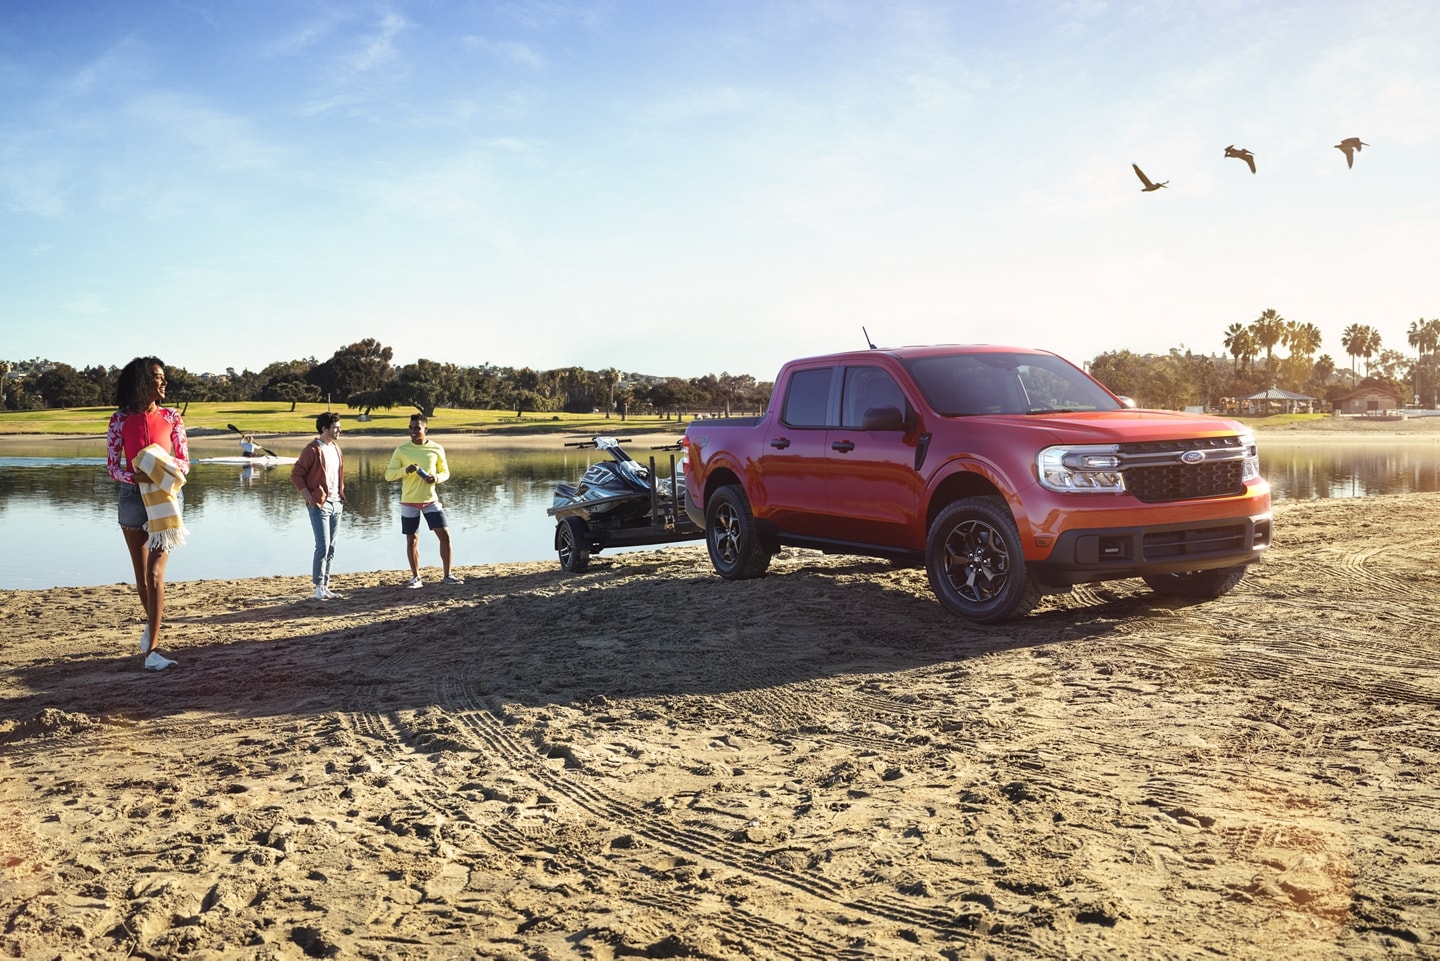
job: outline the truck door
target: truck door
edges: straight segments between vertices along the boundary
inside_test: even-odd
[[[758,470],[752,474],[763,489],[754,491],[752,506],[758,515],[769,519],[782,529],[799,535],[818,536],[823,529],[827,501],[826,482],[827,428],[830,423],[839,379],[834,365],[792,371],[782,397],[778,399],[780,409],[772,424],[759,458]]]
[[[833,530],[830,536],[870,544],[918,549],[924,544],[915,542],[917,531],[923,532],[924,525],[914,518],[921,502],[923,484],[915,467],[917,437],[914,408],[892,375],[879,366],[855,366],[844,368],[839,425],[827,433],[830,512],[836,517],[835,528],[848,528],[848,535]]]

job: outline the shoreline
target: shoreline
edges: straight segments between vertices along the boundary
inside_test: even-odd
[[[1269,426],[1262,423],[1245,424],[1266,442],[1322,437],[1327,439],[1390,440],[1397,438],[1440,439],[1440,416],[1407,418],[1403,420],[1369,419],[1358,417],[1333,417],[1301,423],[1288,423]],[[565,443],[600,435],[597,431],[560,432],[451,432],[435,431],[430,436],[448,449],[473,450],[510,448],[531,449],[561,448]],[[77,443],[104,442],[104,434],[45,433],[0,433],[0,455],[15,452],[37,442]],[[342,445],[372,449],[396,446],[407,438],[405,431],[376,431],[342,434]],[[208,449],[214,446],[232,447],[238,444],[238,434],[211,428],[197,428],[188,432],[191,445]],[[302,446],[315,436],[308,433],[255,433],[256,438],[273,446],[280,444]],[[679,430],[648,430],[639,432],[621,429],[604,432],[613,435],[631,435],[651,440],[679,441],[685,431]]]
[[[448,450],[533,449],[560,449],[567,443],[602,435],[596,432],[503,434],[434,432],[429,436]],[[20,456],[22,451],[36,443],[105,443],[105,434],[0,434],[0,456]],[[341,448],[391,449],[405,442],[408,435],[402,432],[385,433],[341,434]],[[187,432],[191,449],[212,450],[221,447],[238,450],[239,436],[231,432],[201,429]],[[314,438],[314,434],[257,434],[255,439],[264,446],[274,447],[285,446],[298,450]],[[677,441],[684,432],[640,432],[622,431],[608,432],[612,435],[632,436],[646,440]]]

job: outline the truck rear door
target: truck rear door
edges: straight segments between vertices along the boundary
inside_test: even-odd
[[[778,414],[769,421],[771,425],[758,458],[758,470],[749,475],[757,480],[751,494],[752,509],[784,531],[806,536],[820,536],[825,527],[828,498],[826,472],[828,427],[838,391],[839,377],[835,365],[793,369],[785,385],[783,397],[777,398]]]

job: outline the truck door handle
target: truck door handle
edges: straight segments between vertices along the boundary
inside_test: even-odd
[[[781,450],[788,448],[791,442],[785,437],[771,439],[770,444],[773,448]]]
[[[831,446],[833,450],[844,453],[848,453],[854,449],[855,445],[853,441],[845,440],[833,442]]]

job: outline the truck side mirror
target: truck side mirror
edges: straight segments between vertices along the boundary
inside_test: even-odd
[[[1120,401],[1121,405],[1124,409],[1137,409],[1137,404],[1133,399],[1125,395],[1117,395],[1117,399]]]
[[[892,406],[883,406],[866,409],[863,414],[861,429],[867,431],[903,431],[907,429],[905,417],[899,408]]]

